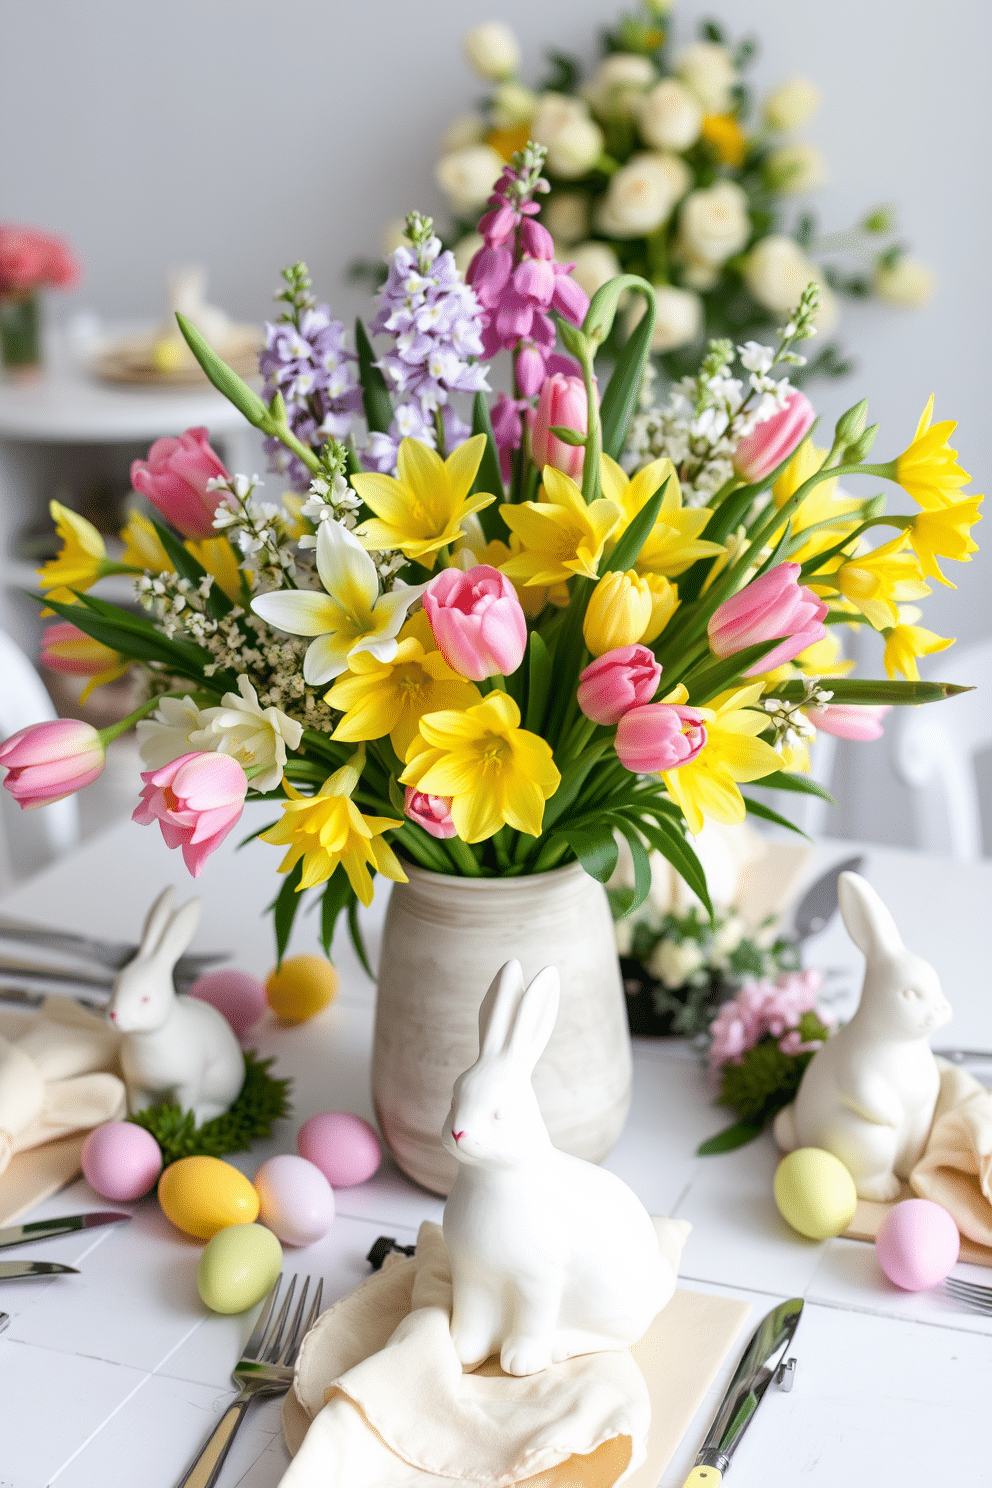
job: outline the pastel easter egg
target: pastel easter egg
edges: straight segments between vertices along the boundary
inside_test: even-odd
[[[272,969],[266,982],[266,993],[269,1005],[278,1017],[289,1023],[299,1023],[316,1014],[329,1004],[337,992],[339,981],[337,972],[330,961],[320,955],[300,955],[284,959],[280,968]]]
[[[838,1235],[846,1229],[854,1215],[857,1199],[855,1184],[848,1170],[838,1158],[826,1150],[811,1147],[797,1149],[782,1159],[774,1177],[774,1198],[780,1212],[791,1228],[810,1239],[820,1240]]]
[[[153,1187],[162,1169],[162,1154],[156,1139],[141,1126],[129,1121],[113,1121],[94,1128],[85,1139],[81,1154],[81,1167],[87,1181],[97,1194],[106,1199],[127,1202],[141,1197]]]
[[[211,1004],[227,1019],[236,1035],[240,1038],[255,1024],[265,1011],[267,1004],[265,988],[258,978],[238,968],[224,968],[202,974],[192,985],[189,995]]]
[[[231,1314],[244,1312],[262,1299],[270,1290],[282,1269],[282,1251],[279,1241],[270,1229],[254,1223],[241,1223],[228,1226],[214,1234],[203,1250],[197,1273],[198,1290],[205,1305],[216,1313]]]
[[[378,1137],[368,1122],[354,1114],[342,1111],[330,1111],[317,1114],[307,1120],[298,1131],[297,1144],[300,1154],[319,1169],[333,1187],[348,1187],[365,1182],[377,1171],[381,1161],[381,1149]]]
[[[233,1165],[211,1156],[192,1156],[178,1160],[165,1169],[158,1183],[158,1198],[164,1214],[178,1229],[195,1238],[206,1240],[228,1226],[252,1224],[259,1214],[259,1198],[251,1182]]]
[[[306,1246],[320,1239],[330,1228],[335,1218],[335,1203],[333,1189],[322,1171],[310,1161],[294,1154],[281,1154],[266,1161],[255,1175],[254,1184],[260,1203],[259,1217],[278,1237],[283,1243],[294,1246]]]
[[[958,1260],[960,1247],[960,1236],[954,1220],[948,1211],[933,1201],[914,1197],[896,1204],[886,1215],[879,1228],[875,1242],[878,1261],[885,1276],[898,1287],[910,1291],[918,1291],[934,1287],[946,1278]]]

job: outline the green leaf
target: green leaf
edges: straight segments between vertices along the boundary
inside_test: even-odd
[[[302,877],[302,859],[287,875],[275,899],[269,907],[274,913],[277,954],[277,967],[281,967],[282,962],[289,940],[293,924],[303,896],[296,891]]]
[[[171,531],[152,518],[152,524],[161,543],[179,575],[197,585],[208,575],[206,569]],[[234,605],[214,579],[206,604],[207,611],[215,620],[229,613]]]
[[[616,460],[623,449],[641,385],[644,366],[649,357],[656,312],[655,300],[653,290],[648,301],[648,310],[620,351],[602,399],[600,412],[604,453]]]
[[[625,572],[634,566],[646,540],[654,527],[661,509],[668,483],[675,477],[670,478],[644,505],[623,533],[610,554],[600,565],[600,575],[613,571]]]
[[[477,514],[484,533],[488,541],[498,540],[507,541],[509,534],[499,510],[500,501],[505,500],[505,492],[500,465],[499,454],[492,428],[488,407],[483,394],[479,391],[473,399],[472,435],[485,434],[486,442],[481,462],[469,494],[480,492],[495,494],[498,500]]]
[[[558,324],[558,334],[567,351],[581,362],[588,350],[588,342],[583,332],[564,317],[559,317]]]
[[[630,848],[634,867],[634,887],[628,903],[623,913],[628,913],[639,908],[645,901],[651,888],[652,874],[650,859],[641,839],[632,822],[622,815],[610,813],[608,819],[614,821],[617,828],[622,833]]]
[[[564,769],[558,789],[546,804],[541,832],[546,835],[552,827],[574,803],[588,775],[607,748],[611,747],[611,740],[607,738],[589,747],[582,756]]]
[[[358,901],[353,895],[348,905],[348,920],[349,930],[353,946],[360,962],[370,979],[374,981],[375,977],[370,965],[361,929],[357,915]]]
[[[900,706],[934,702],[970,691],[975,688],[931,681],[887,681],[880,679],[849,679],[832,677],[821,679],[821,685],[832,693],[831,702],[870,705],[888,704]],[[806,680],[788,681],[770,692],[766,696],[793,702],[802,702],[806,695]]]
[[[728,688],[734,682],[739,680],[742,686],[747,686],[755,679],[746,679],[741,675],[781,643],[781,638],[773,638],[745,648],[729,657],[706,661],[683,679],[689,693],[690,703],[694,706],[702,706],[709,700]]]
[[[347,874],[334,872],[328,881],[321,898],[321,918],[320,941],[327,957],[331,960],[333,937],[338,917],[353,893]]]
[[[707,1156],[729,1152],[745,1145],[759,1136],[764,1128],[745,1121],[738,1121],[699,1145],[696,1155]]]
[[[839,804],[826,788],[818,782],[807,776],[783,771],[778,771],[760,778],[761,788],[769,788],[815,796],[835,806]]]
[[[647,299],[647,311],[640,325],[647,324],[647,341],[649,346],[653,332],[656,313],[656,302],[654,288],[648,281],[635,274],[622,274],[613,278],[599,288],[592,298],[582,328],[585,337],[594,342],[602,344],[610,334],[621,298],[631,289],[639,290]]]
[[[639,828],[646,840],[668,860],[690,888],[702,902],[712,921],[713,911],[704,870],[694,850],[676,825],[669,818],[659,817],[653,823],[639,821]]]
[[[586,434],[564,426],[551,426],[549,432],[567,445],[574,447],[584,446],[587,438]]]
[[[771,808],[753,798],[746,796],[741,793],[748,813],[781,826],[806,839],[811,840],[808,835],[786,818]],[[760,780],[753,783],[759,785],[764,783]]]
[[[123,655],[139,660],[159,662],[178,675],[204,683],[203,668],[209,657],[197,647],[165,637],[151,625],[112,606],[103,606],[112,613],[113,619],[93,608],[88,596],[79,594],[82,604],[67,605],[43,596],[32,596],[72,623],[89,636]],[[217,678],[206,683],[208,691],[217,691]]]
[[[613,834],[613,826],[603,819],[598,824],[582,827],[566,826],[556,834],[563,838],[573,850],[585,871],[603,884],[609,879],[617,864],[619,850]]]
[[[387,432],[393,420],[393,407],[382,372],[374,365],[375,353],[361,319],[356,317],[355,338],[366,423],[370,432]]]
[[[177,311],[176,320],[187,343],[209,380],[243,415],[254,427],[263,428],[269,423],[269,411],[262,399],[225,363],[191,322]]]
[[[529,678],[524,728],[531,733],[541,734],[552,682],[552,664],[546,645],[538,632],[532,630],[529,642]]]

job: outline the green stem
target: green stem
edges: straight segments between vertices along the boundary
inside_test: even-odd
[[[541,849],[535,861],[531,873],[536,873],[548,871],[556,866],[569,850],[569,844],[562,839],[557,842],[547,841]]]
[[[601,477],[602,431],[594,372],[594,348],[584,336],[580,360],[587,401],[587,430],[582,479],[582,493],[587,505],[601,495]]]
[[[467,844],[457,837],[447,838],[445,844],[452,857],[465,876],[474,877],[482,877],[483,875],[481,867]]]
[[[150,699],[125,718],[98,731],[98,735],[104,747],[115,739],[128,731],[139,721],[157,708],[163,697],[182,697],[181,693],[169,693],[160,695]]]

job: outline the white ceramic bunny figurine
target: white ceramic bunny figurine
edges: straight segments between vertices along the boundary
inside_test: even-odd
[[[858,874],[846,871],[839,876],[839,902],[845,926],[867,960],[859,1007],[850,1021],[820,1047],[807,1067],[795,1098],[775,1119],[774,1136],[782,1151],[813,1145],[833,1152],[850,1170],[860,1198],[882,1201],[894,1199],[923,1152],[930,1130],[939,1088],[939,1074],[927,1037],[953,1015],[934,969],[919,956],[906,949],[890,913],[874,889]]]
[[[615,1174],[553,1148],[532,1087],[531,1074],[552,1033],[559,1004],[559,978],[555,968],[544,968],[525,991],[521,964],[510,960],[493,980],[479,1011],[480,1049],[478,1061],[458,1078],[442,1141],[460,1165],[444,1210],[443,1233],[451,1264],[453,1294],[451,1336],[459,1360],[470,1369],[498,1350],[503,1372],[525,1376],[577,1354],[626,1347],[640,1339],[674,1292],[678,1254],[690,1226],[670,1220],[671,1257],[664,1256],[652,1220],[634,1193]]]
[[[111,1025],[121,1033],[120,1063],[128,1094],[128,1106],[132,1115],[164,1100],[194,1112],[197,1126],[227,1111],[236,1099],[244,1081],[244,1058],[238,1041],[225,1017],[209,1004],[194,997],[176,996],[172,975],[174,964],[193,938],[202,908],[197,898],[174,911],[174,891],[170,886],[155,900],[146,919],[138,956],[121,970],[115,982],[108,1013]]]

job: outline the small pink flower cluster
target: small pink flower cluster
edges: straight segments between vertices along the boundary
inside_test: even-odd
[[[79,278],[79,267],[69,247],[62,239],[44,234],[36,230],[7,224],[0,224],[0,293],[24,294],[40,287],[70,288]]]
[[[801,971],[783,973],[773,982],[766,979],[747,984],[721,1007],[711,1026],[712,1040],[708,1056],[711,1073],[716,1074],[727,1062],[740,1062],[741,1056],[768,1035],[776,1038],[783,1053],[793,1055],[811,1051],[819,1046],[817,1042],[803,1043],[798,1025],[804,1013],[815,1011],[821,1022],[828,1025],[834,1020],[815,1002],[823,984],[823,973],[815,968]]]

